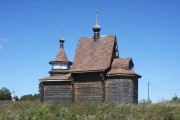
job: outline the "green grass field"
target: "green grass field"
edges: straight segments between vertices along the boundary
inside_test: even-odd
[[[161,103],[157,104],[147,104],[127,105],[119,104],[97,103],[78,103],[74,104],[70,103],[61,104],[55,103],[45,103],[43,104],[39,102],[16,102],[15,104],[10,102],[0,102],[0,120],[180,120],[180,104]]]

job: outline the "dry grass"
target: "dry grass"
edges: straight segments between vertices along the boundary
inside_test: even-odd
[[[44,104],[37,102],[18,102],[14,104],[15,103],[7,102],[0,102],[0,120],[180,120],[180,104],[160,103],[162,104],[144,104],[130,105],[116,104],[112,104],[102,103],[104,104],[96,103],[75,103],[77,104],[67,103],[62,104],[54,103],[44,103]]]

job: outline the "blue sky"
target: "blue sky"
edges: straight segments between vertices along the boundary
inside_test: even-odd
[[[147,81],[151,82],[150,89],[150,97],[153,102],[157,102],[164,99],[168,100],[172,98],[175,94],[180,97],[180,90],[172,91],[167,91],[156,88],[157,87],[169,90],[180,89],[180,61],[180,0],[125,0],[101,1],[93,0],[89,1],[81,0],[74,1],[68,0],[55,0],[51,1],[47,0],[28,0],[30,1],[18,0],[14,1],[10,0],[1,0],[0,3],[0,79],[0,88],[5,87],[9,88],[12,92],[13,88],[19,97],[26,94],[31,94],[38,93],[38,79],[49,75],[48,72],[52,67],[47,63],[54,59],[58,51],[60,34],[61,29],[64,29],[65,49],[69,60],[73,61],[78,39],[81,37],[88,37],[93,35],[92,27],[95,23],[95,9],[98,9],[99,13],[99,23],[101,27],[101,34],[116,34],[118,42],[120,57],[132,57],[135,65],[135,72],[139,73],[142,77],[139,81],[139,100],[147,99]]]

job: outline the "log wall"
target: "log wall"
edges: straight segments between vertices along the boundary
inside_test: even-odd
[[[90,73],[86,74],[82,74],[74,76],[75,77],[74,82],[74,98],[75,102],[82,101],[80,102],[85,101],[94,101],[101,102],[102,100],[102,82],[99,74],[95,74]]]
[[[108,78],[105,83],[105,100],[106,102],[123,103],[137,103],[138,101],[138,83],[137,79],[131,77],[131,79],[129,76],[129,78],[111,77],[112,78]]]
[[[40,102],[44,102],[44,92],[43,89],[44,91],[44,86],[42,82],[40,82],[39,85],[39,94]]]
[[[108,76],[103,79],[102,78],[99,74],[93,74],[88,73],[86,74],[77,74],[73,75],[73,77],[72,81],[67,81],[51,82],[46,82],[40,83],[39,89],[40,91],[40,100],[46,102],[52,102],[50,101],[57,102],[86,102],[91,101],[102,102],[123,103],[138,103],[138,78],[134,77],[113,76]]]
[[[98,102],[102,101],[102,87],[101,82],[83,82],[85,83],[81,82],[76,82],[75,85],[75,101],[100,101]]]
[[[66,81],[64,82],[61,81],[57,82],[45,82],[44,85],[44,102],[72,102],[72,88],[71,83],[70,81]]]

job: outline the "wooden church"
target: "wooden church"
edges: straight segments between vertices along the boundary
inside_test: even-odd
[[[93,26],[94,36],[92,37],[86,37],[80,38],[77,47],[75,55],[74,61],[72,62],[68,60],[63,45],[65,40],[62,34],[60,40],[60,48],[54,61],[49,62],[52,66],[50,73],[49,71],[50,76],[40,79],[39,87],[40,95],[40,101],[45,102],[84,102],[88,101],[89,102],[93,101],[98,102],[123,103],[138,103],[138,78],[142,77],[133,71],[134,65],[132,58],[120,58],[119,55],[117,40],[116,35],[100,35],[101,28],[98,24],[97,17],[96,13],[96,22],[94,28]]]

